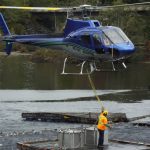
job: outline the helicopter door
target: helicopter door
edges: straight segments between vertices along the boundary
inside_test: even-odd
[[[95,51],[100,54],[103,54],[104,52],[103,47],[102,49],[102,44],[101,39],[99,34],[93,34],[93,42]]]
[[[82,35],[81,36],[81,43],[84,47],[91,48],[92,48],[92,45],[91,38],[90,34],[84,34]]]

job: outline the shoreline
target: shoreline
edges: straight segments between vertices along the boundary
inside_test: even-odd
[[[0,56],[7,56],[5,57],[14,56],[31,56],[33,54],[31,53],[22,53],[18,51],[14,52],[13,52],[9,55],[8,55],[4,52],[0,52]]]
[[[25,56],[30,56],[30,60],[33,62],[38,63],[55,63],[53,62],[60,63],[62,61],[63,61],[65,55],[65,53],[63,57],[59,52],[55,52],[49,51],[46,53],[50,53],[47,57],[43,56],[42,57],[42,53],[36,54],[33,53],[35,52],[26,52],[26,53],[18,51],[14,51],[16,52],[13,52],[9,55],[8,55],[4,52],[0,52],[0,57],[3,56],[10,57]],[[143,64],[141,63],[149,64],[150,62],[150,60],[149,59],[143,60],[136,60],[134,61],[135,58],[133,58],[133,61],[132,58],[128,58],[131,59],[131,61],[127,62],[128,63],[139,63]],[[72,65],[75,61],[79,61],[75,59],[72,59],[72,63],[71,63]],[[54,58],[55,56],[55,60]]]

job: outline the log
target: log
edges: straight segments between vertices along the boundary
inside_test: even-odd
[[[22,118],[26,120],[27,121],[43,121],[47,122],[45,121],[56,122],[63,122],[80,123],[91,124],[95,124],[98,118],[99,113],[98,115],[98,113],[87,112],[89,113],[70,113],[68,112],[64,113],[60,113],[44,112],[33,112],[29,113],[22,113]],[[125,113],[109,113],[108,118],[109,121],[114,122],[128,122],[128,120]]]
[[[133,121],[146,118],[149,117],[150,117],[150,115],[142,115],[144,116],[134,117],[129,119],[129,121]]]
[[[109,120],[115,123],[120,122],[128,122],[129,121],[128,118],[127,118],[125,113],[110,113],[108,116],[108,120]]]

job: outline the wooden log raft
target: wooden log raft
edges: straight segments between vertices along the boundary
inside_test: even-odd
[[[24,120],[31,121],[40,121],[61,122],[78,123],[91,124],[95,124],[97,120],[99,114],[97,113],[87,112],[89,113],[68,113],[70,112],[63,113],[41,112],[29,112],[27,113],[22,113],[22,117]],[[128,120],[125,113],[109,113],[108,118],[109,121],[114,122],[128,122]]]

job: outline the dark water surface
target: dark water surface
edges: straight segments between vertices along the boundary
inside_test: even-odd
[[[91,89],[89,85],[89,83],[86,76],[65,75],[61,75],[62,69],[62,64],[38,63],[39,64],[33,63],[31,62],[27,56],[10,56],[6,58],[2,58],[0,64],[0,89],[38,89],[42,90],[73,89]],[[128,64],[128,69],[124,71],[114,72],[99,72],[92,74],[92,78],[94,82],[97,89],[145,89],[150,88],[150,63],[137,63],[135,64]],[[68,70],[70,70],[75,67],[71,64],[69,67],[68,65]]]

